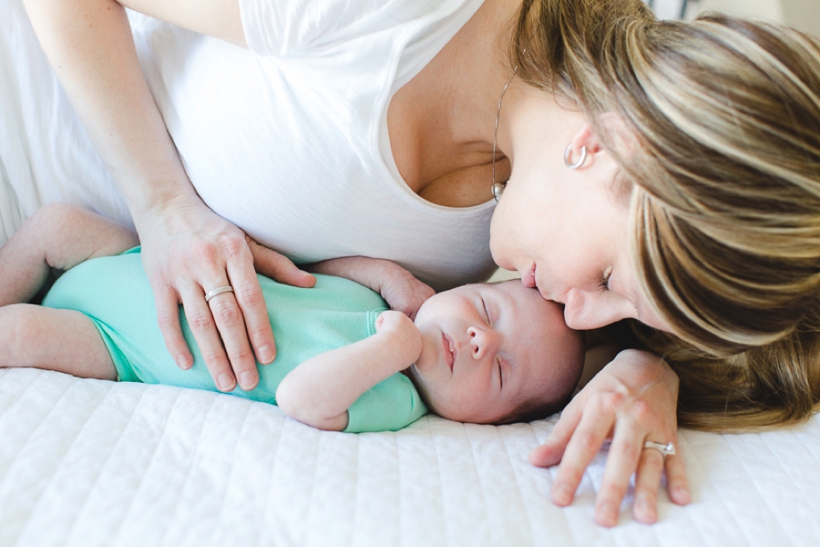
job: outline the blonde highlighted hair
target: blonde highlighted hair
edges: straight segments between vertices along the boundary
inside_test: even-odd
[[[705,16],[693,22],[657,21],[641,0],[524,0],[513,42],[512,62],[525,82],[574,101],[592,123],[621,167],[621,176],[631,183],[631,245],[636,271],[656,310],[677,336],[652,335],[650,344],[665,356],[681,378],[680,423],[711,430],[741,429],[796,422],[807,418],[820,402],[820,41],[790,28],[718,15]],[[611,112],[625,123],[627,141],[606,123]]]

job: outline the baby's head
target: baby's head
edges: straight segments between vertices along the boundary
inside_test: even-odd
[[[501,283],[467,285],[434,295],[424,303],[416,315],[415,323],[422,335],[423,349],[418,361],[406,371],[432,411],[446,418],[470,423],[507,423],[542,418],[560,409],[571,396],[582,371],[584,350],[581,333],[567,328],[560,305],[543,299],[537,290],[526,288],[519,280]]]

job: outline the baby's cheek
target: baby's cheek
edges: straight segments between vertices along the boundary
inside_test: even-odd
[[[448,390],[446,397],[440,397],[442,400],[440,404],[446,407],[447,417],[457,421],[473,423],[480,423],[485,414],[487,402],[478,397],[476,390],[464,389],[464,385],[459,385],[452,389]]]

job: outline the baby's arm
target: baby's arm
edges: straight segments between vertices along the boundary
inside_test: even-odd
[[[93,213],[71,205],[58,203],[45,206],[35,212],[0,250],[0,306],[29,301],[45,283],[51,268],[65,271],[85,260],[95,257],[117,254],[138,244],[137,236],[133,231]]]
[[[412,319],[424,301],[431,297],[435,292],[432,288],[415,278],[409,271],[395,263],[387,260],[358,256],[332,259],[317,263],[308,268],[311,272],[346,278],[365,286],[380,294],[392,309],[403,312]]]
[[[411,366],[419,357],[422,347],[421,335],[413,323],[405,314],[395,311],[386,311],[379,316],[376,323],[376,334],[353,344],[322,353],[300,364],[283,379],[276,392],[277,405],[293,418],[320,429],[342,431],[348,426],[348,408],[366,391],[386,378]]]

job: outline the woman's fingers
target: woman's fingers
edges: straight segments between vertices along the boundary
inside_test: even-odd
[[[666,457],[666,467],[668,490],[671,500],[678,505],[685,505],[691,502],[691,493],[689,487],[685,466],[680,453]]]
[[[241,314],[244,319],[243,330],[225,331],[220,328],[220,334],[227,347],[230,345],[237,348],[240,341],[232,339],[233,335],[240,337],[247,342],[249,337],[256,358],[260,363],[269,364],[275,359],[276,352],[273,332],[270,323],[265,300],[251,260],[229,260],[227,265],[228,273]],[[248,380],[250,386],[257,372],[254,365],[254,372]],[[246,383],[240,378],[240,385],[245,389]],[[231,357],[231,361],[236,371],[236,364]]]
[[[583,405],[579,403],[580,397],[575,397],[562,412],[560,417],[544,444],[531,451],[529,455],[529,460],[531,464],[540,467],[548,467],[558,464],[561,460],[568,442],[577,428],[582,416]]]
[[[219,389],[226,392],[235,388],[237,380],[243,389],[251,389],[257,385],[259,377],[255,362],[269,363],[275,358],[275,344],[262,292],[253,266],[257,256],[265,273],[282,282],[311,287],[315,282],[313,276],[299,270],[287,258],[259,246],[234,225],[215,214],[198,199],[179,198],[160,208],[150,210],[137,224],[142,244],[142,259],[155,295],[160,326],[166,345],[178,364],[185,369],[194,363],[180,327],[179,308],[181,304],[203,358]],[[223,292],[206,304],[204,296],[219,287],[231,287],[233,292]]]
[[[159,327],[168,350],[177,365],[184,370],[190,369],[193,365],[193,357],[181,331],[179,312],[179,301],[175,292],[169,286],[155,287],[154,293]]]
[[[216,367],[221,365],[223,348],[236,381],[242,389],[247,391],[255,388],[258,383],[259,378],[253,353],[250,346],[243,316],[234,292],[226,292],[213,297],[208,303],[218,333],[211,340],[211,334],[210,328],[200,333],[208,338],[206,346],[197,338],[197,342],[204,351],[206,347],[210,350],[207,354],[203,351],[205,361],[213,360]],[[221,390],[221,379],[216,382]]]
[[[183,309],[190,328],[206,366],[214,379],[216,386],[220,391],[227,392],[232,391],[236,386],[236,379],[221,342],[211,307],[205,302],[202,290],[194,285],[189,285],[181,291]],[[231,293],[223,293],[214,299],[223,299],[232,298]],[[228,283],[222,283],[213,287],[223,286]]]
[[[633,511],[634,519],[646,524],[654,524],[657,520],[657,499],[664,467],[664,456],[656,449],[643,449],[640,458],[636,474],[636,480]]]
[[[529,454],[532,464],[546,466],[561,462],[553,487],[552,498],[557,505],[570,504],[586,468],[614,428],[614,437],[610,447],[602,485],[596,500],[595,519],[599,524],[611,526],[617,523],[620,505],[628,488],[631,476],[637,469],[634,512],[636,520],[649,523],[657,520],[657,496],[663,470],[666,464],[670,496],[675,503],[684,504],[689,502],[690,496],[684,465],[680,456],[668,456],[665,461],[661,453],[653,449],[643,449],[647,436],[677,443],[676,404],[678,389],[678,378],[665,363],[654,356],[635,350],[626,350],[599,372],[570,403],[545,444]]]
[[[642,447],[645,435],[632,420],[622,420],[618,422],[608,455],[602,484],[596,500],[595,515],[595,521],[601,526],[613,526],[617,523],[620,505],[629,485],[630,478],[637,467],[642,454]]]
[[[608,436],[615,421],[615,413],[605,399],[590,402],[591,408],[587,408],[576,429],[566,446],[552,489],[552,501],[559,506],[565,506],[570,504],[587,467],[597,453]]]
[[[311,274],[298,268],[289,258],[277,252],[262,246],[246,235],[246,240],[253,256],[253,265],[259,273],[284,284],[300,287],[309,288],[313,287],[316,282],[316,278]]]

